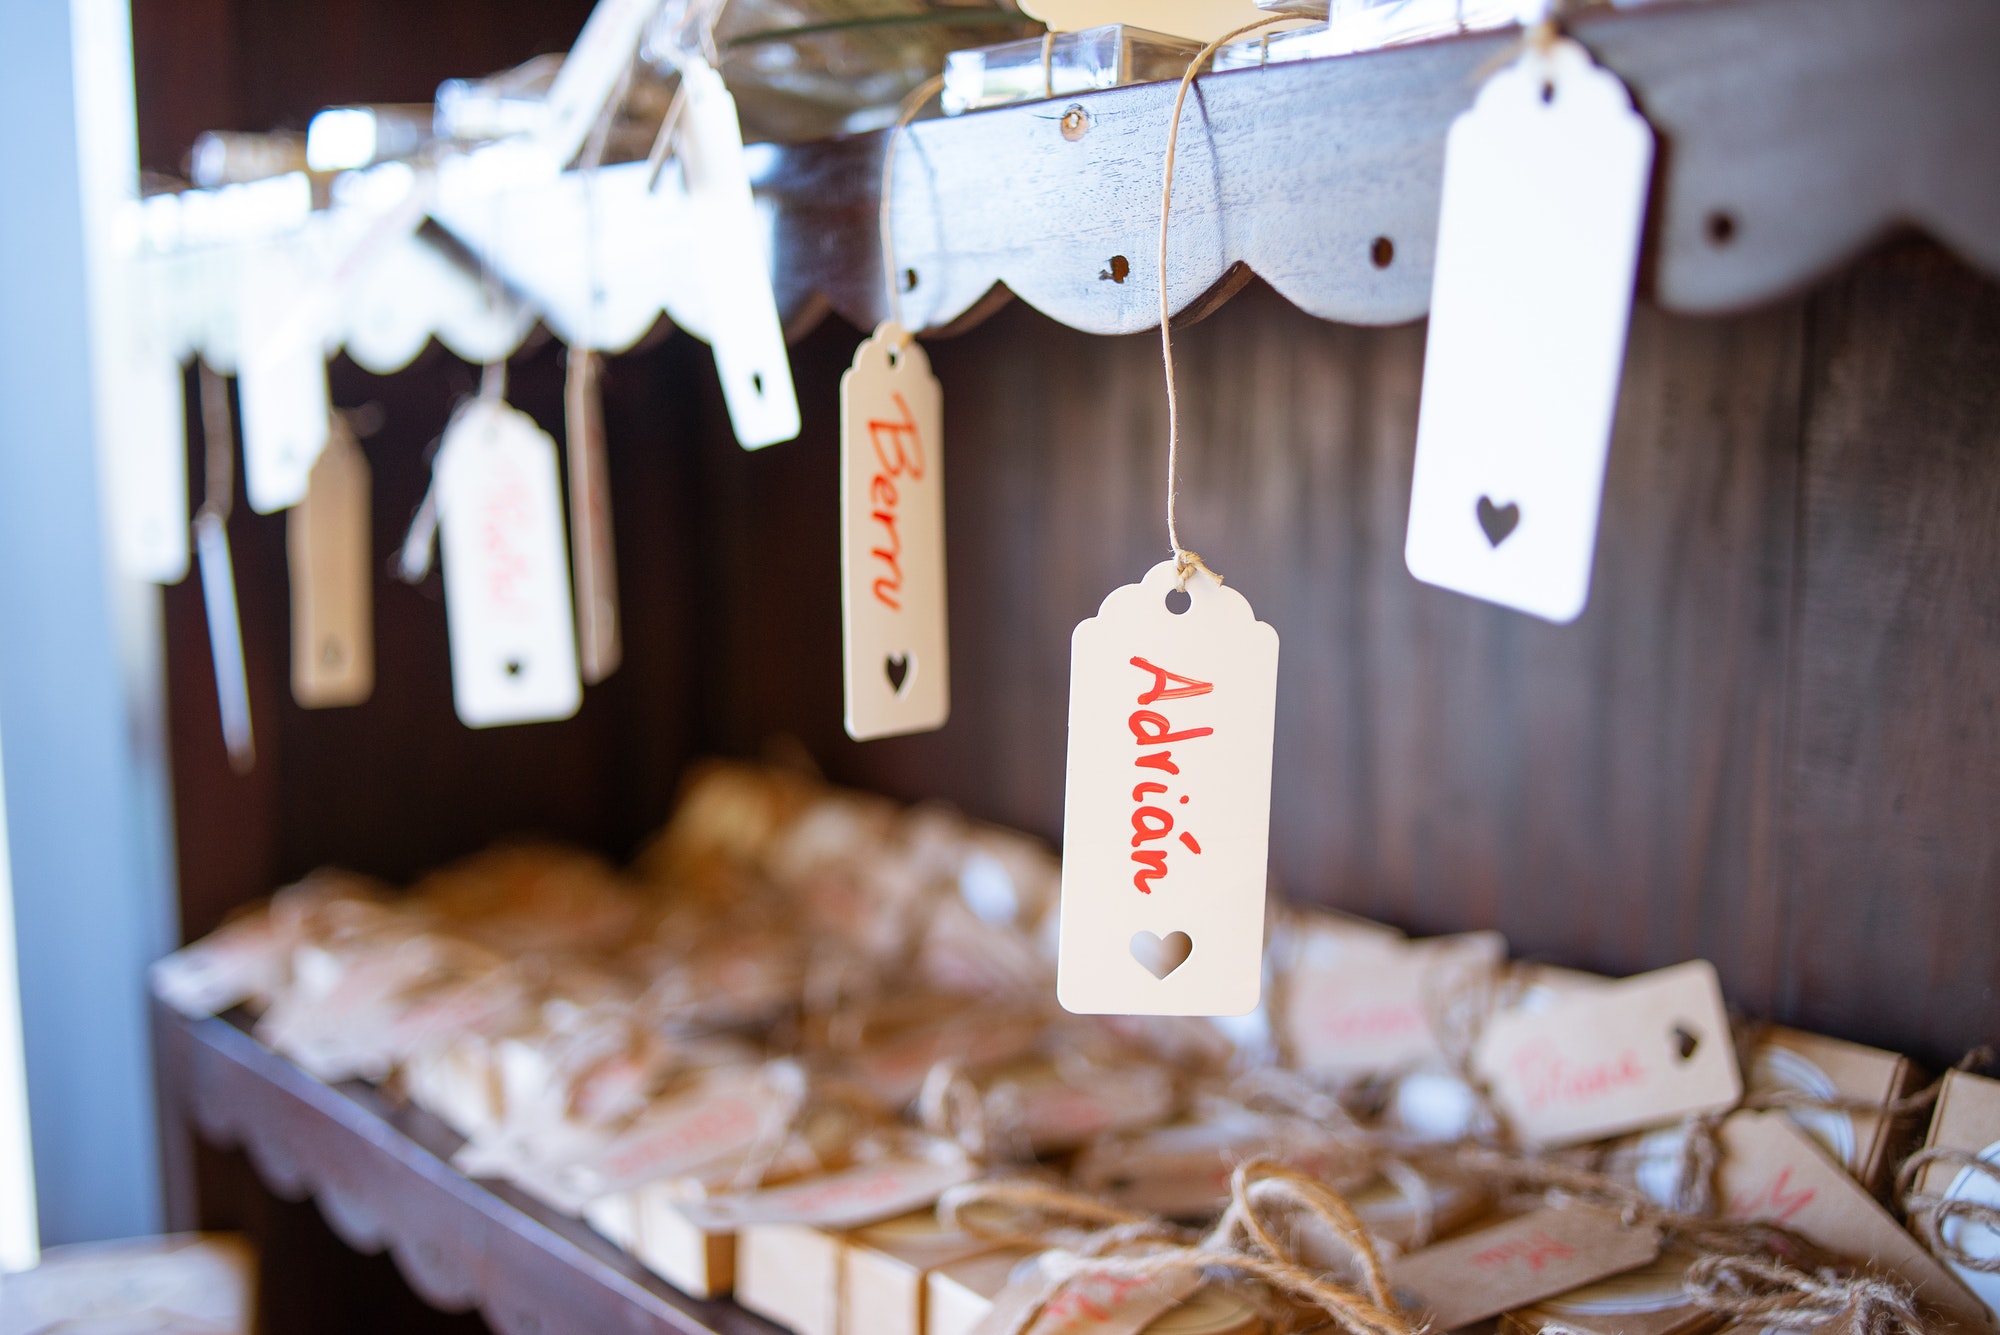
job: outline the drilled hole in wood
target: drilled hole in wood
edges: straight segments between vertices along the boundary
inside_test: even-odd
[[[1090,128],[1091,120],[1088,111],[1079,104],[1071,104],[1064,112],[1060,121],[1061,133],[1065,139],[1074,142],[1081,139]]]
[[[1378,236],[1372,241],[1369,252],[1372,263],[1379,269],[1388,267],[1393,262],[1395,250],[1393,242],[1385,236]]]
[[[1122,284],[1129,275],[1131,268],[1129,260],[1122,255],[1113,255],[1110,260],[1108,268],[1100,272],[1100,280],[1107,279]]]
[[[1709,214],[1705,222],[1705,229],[1708,240],[1715,246],[1725,246],[1733,240],[1737,230],[1737,224],[1732,214],[1724,210],[1717,210]]]
[[[1189,608],[1191,604],[1191,596],[1183,589],[1176,589],[1168,592],[1165,597],[1165,605],[1168,611],[1176,615],[1184,614]]]

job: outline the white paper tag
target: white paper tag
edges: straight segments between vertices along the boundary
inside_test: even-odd
[[[238,391],[243,442],[246,498],[257,513],[270,513],[290,507],[305,495],[312,466],[326,440],[330,410],[321,318],[325,308],[302,261],[276,247],[254,247],[245,253],[238,289]]]
[[[469,727],[563,719],[575,713],[581,698],[555,444],[530,418],[496,399],[479,399],[467,404],[446,432],[436,464],[436,486],[455,705],[460,719]]]
[[[1741,1099],[1742,1086],[1725,1006],[1713,965],[1695,960],[1563,998],[1540,1010],[1504,1012],[1491,1018],[1476,1049],[1473,1062],[1514,1132],[1529,1145],[1572,1144],[1674,1120],[1686,1114],[1726,1109]]]
[[[1198,571],[1187,580],[1187,609],[1176,615],[1167,603],[1177,586],[1173,561],[1153,567],[1140,583],[1117,588],[1073,634],[1058,971],[1058,1000],[1073,1013],[1231,1015],[1250,1012],[1260,995],[1278,637],[1241,595]]]
[[[686,190],[694,211],[701,251],[694,261],[702,277],[703,303],[709,337],[735,434],[745,448],[756,448],[795,438],[800,431],[800,418],[781,325],[772,293],[768,222],[756,210],[746,166],[736,105],[718,72],[697,58],[681,69],[686,101],[679,136],[679,153]]]
[[[96,407],[105,416],[99,431],[115,562],[121,574],[161,584],[178,582],[188,568],[186,408],[182,367],[172,354],[154,349],[137,332],[114,338],[121,362],[105,369],[116,381],[98,394]]]
[[[246,774],[254,765],[254,747],[232,563],[224,521],[212,511],[202,510],[194,521],[195,543],[217,691],[221,729],[233,771]]]
[[[352,705],[368,700],[373,687],[371,470],[345,421],[335,414],[326,444],[312,470],[306,496],[287,513],[287,550],[292,602],[292,687],[295,701],[305,709]]]
[[[892,322],[885,322],[859,348],[841,383],[841,504],[846,731],[855,741],[939,729],[949,715],[949,675],[944,548],[941,389],[919,344]]]
[[[1487,81],[1448,137],[1406,556],[1407,567],[1417,579],[1561,623],[1579,616],[1587,601],[1607,455],[1622,368],[1653,150],[1652,132],[1616,76],[1596,66],[1581,45],[1561,38],[1547,55],[1531,51]]]
[[[572,47],[565,56],[543,105],[543,121],[534,138],[552,170],[559,170],[575,158],[620,81],[631,68],[644,32],[661,6],[661,0],[598,0]]]
[[[565,385],[565,405],[571,536],[582,682],[597,685],[615,672],[623,657],[606,448],[599,383],[599,357],[593,352],[571,347]]]
[[[696,1226],[709,1231],[732,1231],[752,1224],[797,1223],[832,1229],[848,1229],[910,1212],[934,1203],[945,1191],[979,1175],[979,1169],[968,1160],[950,1156],[933,1159],[892,1158],[759,1191],[720,1195],[684,1204],[681,1213]]]

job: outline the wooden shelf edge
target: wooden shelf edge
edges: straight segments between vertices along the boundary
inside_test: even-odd
[[[701,1302],[678,1292],[586,1226],[511,1190],[467,1179],[447,1162],[458,1137],[418,1109],[393,1107],[368,1085],[328,1086],[257,1043],[242,1027],[225,1018],[190,1021],[156,1000],[153,1004],[159,1079],[169,1118],[221,1148],[241,1147],[271,1191],[289,1199],[312,1198],[335,1232],[352,1247],[371,1253],[387,1250],[418,1294],[442,1310],[478,1309],[501,1335],[545,1335],[572,1330],[639,1335],[773,1335],[777,1328],[727,1301]]]

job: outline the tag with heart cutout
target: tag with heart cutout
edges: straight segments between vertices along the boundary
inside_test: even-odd
[[[885,321],[859,348],[841,383],[841,506],[845,728],[856,741],[937,729],[945,723],[950,706],[944,539],[941,388],[919,343],[893,321]]]
[[[1532,48],[1488,80],[1448,135],[1406,554],[1408,569],[1417,579],[1561,623],[1576,619],[1586,605],[1653,154],[1653,135],[1621,82],[1572,40],[1557,38],[1544,49]]]
[[[1742,1085],[1725,1007],[1714,967],[1706,961],[1692,961],[1561,998],[1538,1011],[1504,1011],[1488,1021],[1474,1054],[1474,1064],[1517,1137],[1531,1145],[1571,1144],[1672,1121],[1687,1114],[1727,1109],[1741,1099]]]
[[[581,693],[555,444],[530,418],[494,397],[467,402],[447,429],[436,462],[436,491],[455,708],[462,722],[471,727],[562,719],[576,713]]]
[[[295,701],[304,709],[357,705],[371,696],[374,679],[372,608],[373,576],[371,509],[372,477],[368,462],[342,415],[334,413],[325,447],[311,470],[306,495],[287,513],[287,551],[292,613],[292,688]]]
[[[1260,995],[1278,637],[1241,595],[1201,569],[1190,573],[1183,592],[1172,560],[1154,566],[1140,583],[1117,588],[1073,634],[1058,970],[1058,1000],[1072,1013],[1238,1015],[1256,1008]]]

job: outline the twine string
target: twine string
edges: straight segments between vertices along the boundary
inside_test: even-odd
[[[1179,540],[1177,522],[1179,411],[1171,337],[1171,317],[1168,275],[1168,229],[1180,122],[1188,91],[1201,69],[1222,46],[1256,30],[1295,19],[1294,15],[1278,14],[1246,24],[1209,42],[1190,62],[1183,75],[1175,98],[1164,157],[1162,199],[1157,254],[1161,341],[1168,410],[1167,524],[1179,588],[1184,592],[1188,578],[1198,570],[1220,585],[1223,580],[1203,562],[1199,554],[1183,548]]]
[[[925,104],[942,90],[944,83],[942,74],[929,78],[906,95],[888,132],[884,148],[879,223],[883,270],[890,319],[899,330],[904,330],[901,303],[901,274],[896,261],[893,228],[893,171],[899,142],[905,130]]]
[[[1956,1219],[1967,1229],[1982,1228],[2000,1233],[2000,1207],[1974,1199],[1953,1197],[1943,1193],[1921,1192],[1911,1189],[1921,1171],[1932,1164],[1942,1164],[1986,1178],[1991,1185],[2000,1185],[2000,1166],[1964,1149],[1940,1146],[1922,1149],[1906,1160],[1898,1174],[1898,1193],[1913,1229],[1933,1254],[1950,1264],[1982,1274],[2000,1274],[2000,1253],[1984,1256],[1969,1251],[1961,1241],[1946,1236],[1946,1227]]]
[[[1844,1275],[1826,1268],[1811,1272],[1777,1261],[1738,1256],[1708,1255],[1695,1260],[1685,1275],[1684,1288],[1693,1305],[1738,1321],[1796,1329],[1844,1328],[1856,1335],[1920,1335],[1923,1329],[1912,1293],[1897,1284],[1866,1274]]]

